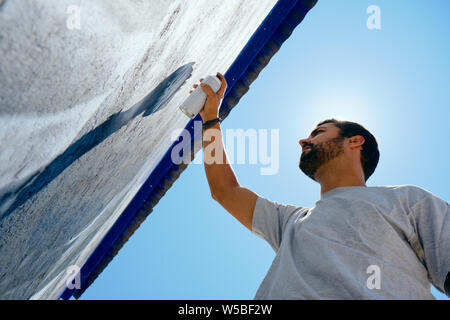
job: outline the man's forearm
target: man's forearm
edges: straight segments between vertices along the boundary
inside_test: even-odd
[[[203,155],[205,170],[211,193],[214,198],[219,197],[221,193],[226,191],[230,188],[239,186],[239,184],[235,174],[230,164],[225,151],[220,123],[217,123],[211,127],[203,130],[203,148],[204,152]]]
[[[218,122],[208,128],[203,130],[203,152],[205,171],[210,188],[212,197],[217,201],[230,213],[248,229],[252,230],[253,213],[258,195],[250,190],[240,186],[233,170],[228,160],[224,146],[220,122]],[[216,94],[211,87],[202,83],[201,87],[207,95],[207,99],[204,107],[200,112],[203,121],[206,126],[219,117],[219,108],[227,87],[227,83],[225,77],[218,72],[218,76],[221,80],[221,87]],[[194,89],[199,86],[195,84]]]

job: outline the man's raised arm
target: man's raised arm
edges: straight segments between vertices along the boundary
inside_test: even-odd
[[[239,221],[251,231],[252,227],[253,212],[258,195],[248,189],[241,187],[229,162],[225,151],[220,123],[219,122],[203,130],[204,166],[212,197],[218,202]],[[221,87],[216,94],[209,86],[203,83],[199,84],[208,97],[205,106],[200,113],[204,124],[219,117],[219,109],[225,92],[227,88],[227,83],[224,76],[218,72],[221,82]],[[199,87],[195,83],[194,88]],[[200,78],[200,83],[204,80]]]

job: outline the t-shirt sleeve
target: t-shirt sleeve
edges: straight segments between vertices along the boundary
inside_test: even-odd
[[[307,210],[306,208],[290,205],[285,205],[277,203],[261,197],[258,197],[254,208],[252,224],[252,232],[267,241],[276,252],[278,250],[281,243],[282,237],[289,219],[294,214]]]
[[[414,218],[417,235],[423,250],[425,264],[427,268],[431,282],[436,288],[450,296],[450,219],[449,204],[445,201],[431,194],[429,194],[412,207],[412,213]]]

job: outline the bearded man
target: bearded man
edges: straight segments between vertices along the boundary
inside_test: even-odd
[[[331,119],[318,123],[308,138],[298,141],[302,149],[299,166],[302,171],[321,186],[320,200],[311,208],[280,204],[269,200],[240,185],[229,162],[223,144],[219,116],[219,110],[227,85],[225,78],[219,73],[222,85],[217,94],[206,84],[199,84],[208,96],[204,109],[200,113],[203,121],[204,147],[212,143],[219,145],[224,161],[216,162],[204,161],[205,170],[213,199],[218,202],[250,231],[266,240],[276,252],[276,256],[267,274],[255,295],[255,299],[435,299],[430,291],[431,283],[440,291],[450,294],[450,223],[449,204],[431,193],[419,187],[409,185],[367,187],[366,182],[375,170],[380,155],[375,137],[359,123]],[[214,141],[204,138],[214,136]],[[210,130],[215,130],[217,134],[212,135]]]

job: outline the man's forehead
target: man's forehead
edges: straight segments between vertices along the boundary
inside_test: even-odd
[[[315,127],[312,131],[311,134],[312,134],[321,129],[330,130],[334,130],[338,129],[338,127],[332,123],[326,123]]]

